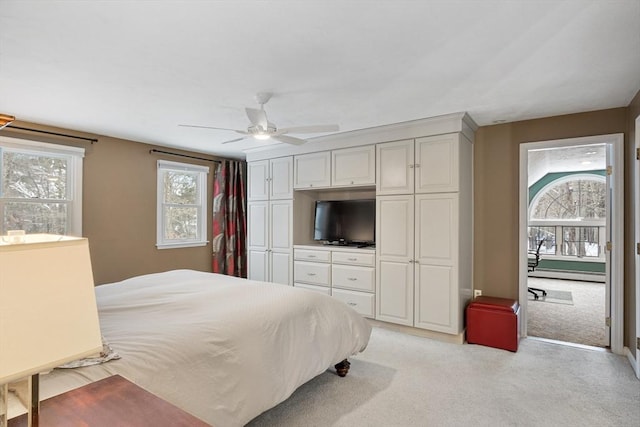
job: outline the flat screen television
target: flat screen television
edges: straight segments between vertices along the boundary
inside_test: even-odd
[[[366,246],[375,244],[375,199],[360,199],[358,200],[348,200],[316,201],[314,227],[314,240],[334,244]]]

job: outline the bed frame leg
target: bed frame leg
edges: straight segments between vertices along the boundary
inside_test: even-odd
[[[336,373],[337,371],[338,376],[342,377],[346,376],[349,370],[350,366],[350,362],[346,359],[335,365]]]

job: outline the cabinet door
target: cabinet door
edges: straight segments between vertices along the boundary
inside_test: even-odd
[[[332,187],[341,186],[375,185],[375,146],[371,146],[350,148],[332,151],[332,178],[331,183]]]
[[[376,200],[376,255],[378,259],[382,259],[403,262],[408,262],[413,260],[414,245],[414,196],[378,196]]]
[[[413,319],[414,315],[413,311],[414,291],[413,263],[379,260],[376,273],[377,279],[376,293],[377,307],[375,319],[379,320],[404,325],[413,326]]]
[[[263,201],[259,201],[257,202],[251,202],[247,204],[248,234],[248,240],[247,244],[248,248],[266,251],[269,247],[269,202]]]
[[[443,194],[428,194],[415,196],[416,215],[415,234],[415,258],[421,263],[426,264],[447,265],[451,266],[455,265],[458,259],[458,193],[445,193]]]
[[[445,193],[443,194],[427,194],[415,196],[416,213],[415,270],[415,322],[414,326],[435,331],[449,333],[459,333],[460,305],[458,301],[458,193]]]
[[[293,199],[293,159],[292,155],[287,157],[272,159],[270,162],[270,171],[269,178],[270,198],[272,200],[285,199]]]
[[[268,271],[268,252],[265,250],[260,250],[248,249],[248,279],[253,280],[264,281],[268,281],[269,272]]]
[[[376,195],[410,194],[414,192],[414,144],[413,140],[406,140],[394,142],[378,144],[376,147]]]
[[[248,162],[248,184],[247,197],[249,201],[263,200],[267,200],[269,196],[269,161],[267,160]]]
[[[292,256],[291,252],[279,252],[274,250],[270,250],[270,274],[271,272],[270,282],[292,286],[293,284],[292,269],[293,271],[292,262]]]
[[[270,231],[270,244],[268,248],[283,251],[293,252],[292,246],[293,214],[293,200],[282,200],[280,201],[273,201],[269,203]]]
[[[294,185],[295,189],[330,187],[330,163],[331,159],[329,151],[295,156],[294,157],[294,172],[295,176]]]
[[[459,158],[459,136],[455,134],[437,136],[420,138],[416,140],[416,178],[415,193],[457,192],[459,188],[458,178]]]
[[[377,261],[376,280],[376,298],[377,302],[376,319],[389,322],[412,326],[413,322],[414,293],[413,262],[414,240],[414,196],[380,196],[376,198],[377,203],[376,256]]]
[[[457,322],[458,305],[455,279],[456,275],[456,268],[449,266],[416,264],[415,283],[415,327],[446,333],[459,333]]]

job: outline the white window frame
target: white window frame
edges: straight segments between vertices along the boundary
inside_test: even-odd
[[[209,167],[177,162],[162,160],[157,160],[157,241],[156,245],[158,249],[164,249],[194,247],[204,246],[208,244],[207,237],[208,233],[207,222],[207,178],[209,171]],[[198,208],[198,232],[195,239],[164,239],[164,190],[163,176],[165,171],[179,171],[193,173],[198,173],[198,182],[199,198],[200,202]]]
[[[27,154],[48,155],[68,158],[67,181],[68,198],[67,223],[66,235],[82,237],[82,203],[83,181],[83,160],[85,153],[85,149],[80,147],[67,146],[15,138],[0,136],[0,150],[19,152]],[[4,200],[0,193],[0,220],[4,221],[2,218],[4,214]]]

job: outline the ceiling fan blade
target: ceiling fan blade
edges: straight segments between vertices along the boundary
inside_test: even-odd
[[[279,134],[290,133],[314,133],[335,132],[339,131],[339,125],[311,125],[309,126],[301,126],[279,129],[277,133]]]
[[[248,134],[246,131],[234,129],[208,126],[196,125],[179,124],[177,125],[181,127],[200,128],[208,129],[221,130],[232,131],[243,134]]]
[[[221,144],[226,144],[240,141],[248,138],[248,136],[244,136],[246,137],[237,138],[235,139],[222,142]]]
[[[246,108],[246,113],[250,121],[254,126],[258,126],[263,130],[268,130],[268,122],[266,113],[263,109]]]
[[[290,144],[297,145],[301,145],[306,143],[307,141],[306,140],[293,137],[284,135],[271,135],[272,139],[278,140],[278,141]]]

